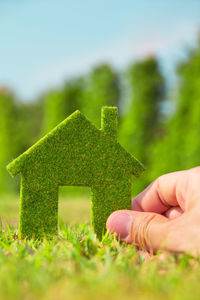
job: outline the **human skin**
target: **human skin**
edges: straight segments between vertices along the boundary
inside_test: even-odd
[[[132,210],[122,210],[114,212],[109,217],[106,225],[109,232],[115,233],[120,240],[128,244],[134,244],[140,249],[155,252],[159,249],[165,249],[169,251],[178,252],[185,251],[194,255],[200,255],[200,166],[191,169],[167,174],[163,175],[150,184],[147,188],[133,199],[132,204]]]

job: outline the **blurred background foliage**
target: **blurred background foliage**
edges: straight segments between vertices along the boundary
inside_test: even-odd
[[[177,65],[177,80],[173,92],[167,87],[166,80],[162,74],[158,59],[153,55],[132,64],[123,72],[117,72],[108,62],[97,65],[89,72],[80,78],[73,78],[64,82],[59,88],[48,91],[33,102],[23,102],[15,96],[14,92],[3,86],[0,89],[0,192],[2,194],[17,192],[19,188],[19,177],[15,181],[9,177],[5,167],[9,162],[27,149],[41,137],[78,108],[99,128],[100,122],[101,105],[115,105],[119,107],[119,142],[146,166],[146,172],[140,179],[134,180],[133,193],[138,193],[157,177],[165,173],[193,167],[200,164],[200,42],[198,41],[195,47],[189,51],[186,59]],[[76,189],[72,191],[77,195]],[[166,111],[165,107],[171,108]]]

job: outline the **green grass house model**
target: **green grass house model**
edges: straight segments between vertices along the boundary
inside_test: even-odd
[[[81,186],[90,187],[92,192],[92,224],[97,235],[100,239],[105,231],[105,226],[107,218],[113,211],[121,209],[130,209],[131,205],[131,195],[132,175],[139,176],[143,170],[143,166],[117,142],[117,107],[102,107],[101,129],[97,129],[80,111],[76,111],[62,122],[48,134],[25,152],[9,164],[7,168],[9,172],[13,177],[21,172],[20,223],[19,228],[20,238],[34,238],[51,237],[57,233],[58,213],[58,202],[59,186]]]

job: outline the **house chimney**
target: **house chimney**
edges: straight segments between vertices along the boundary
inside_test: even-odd
[[[103,108],[102,106],[101,117],[101,128],[103,133],[107,135],[111,138],[115,140],[117,140],[118,126],[118,114],[117,107],[112,107],[104,106]]]

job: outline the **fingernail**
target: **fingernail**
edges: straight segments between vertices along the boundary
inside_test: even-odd
[[[112,233],[116,233],[118,237],[119,235],[120,237],[120,239],[124,239],[129,235],[130,223],[130,218],[128,214],[121,212],[116,212],[112,214],[111,214],[107,221],[107,230]]]

